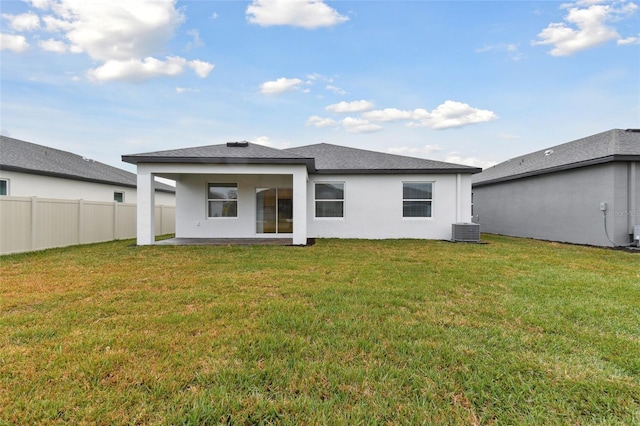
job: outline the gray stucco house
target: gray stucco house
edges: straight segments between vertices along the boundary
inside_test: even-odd
[[[627,245],[634,242],[634,231],[640,223],[640,129],[615,129],[514,158],[487,169],[472,177],[473,205],[473,221],[480,224],[482,232],[563,242],[601,246]]]

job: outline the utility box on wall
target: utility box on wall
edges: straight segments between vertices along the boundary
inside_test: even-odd
[[[635,242],[639,245],[640,245],[640,225],[635,225],[634,228],[634,236],[633,238]]]
[[[480,225],[475,223],[456,223],[452,225],[452,241],[457,242],[480,242]]]

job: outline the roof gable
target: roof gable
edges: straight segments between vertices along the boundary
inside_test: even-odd
[[[76,154],[0,135],[0,168],[19,172],[92,182],[123,186],[135,188],[137,184],[137,178],[135,174],[97,161],[91,160]],[[158,189],[174,192],[174,188],[167,185],[156,183]]]
[[[626,130],[615,129],[608,131],[510,159],[487,169],[473,177],[473,184],[478,186],[542,174],[613,161],[640,160],[640,131],[631,129]]]

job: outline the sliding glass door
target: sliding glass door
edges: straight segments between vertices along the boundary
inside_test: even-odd
[[[275,234],[282,233],[293,233],[293,213],[292,188],[258,188],[256,191],[256,233],[271,233]]]

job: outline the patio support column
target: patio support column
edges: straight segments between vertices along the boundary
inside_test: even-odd
[[[153,173],[143,170],[138,165],[137,186],[137,245],[152,245],[155,241],[155,202],[154,179]]]
[[[301,168],[294,171],[292,178],[293,182],[293,245],[307,245],[307,173],[306,168]]]

